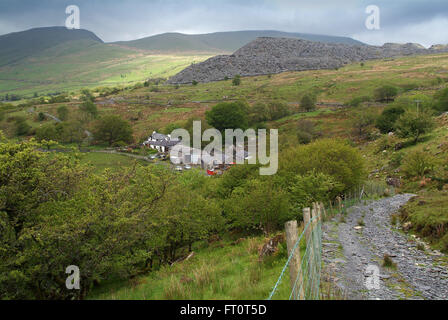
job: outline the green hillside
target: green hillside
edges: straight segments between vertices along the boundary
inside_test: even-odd
[[[7,95],[16,95],[27,98],[32,97],[35,93],[42,95],[75,91],[85,87],[90,88],[102,86],[121,86],[143,81],[149,78],[169,78],[192,64],[201,62],[216,54],[233,52],[258,37],[264,36],[279,37],[294,37],[317,41],[361,44],[351,38],[269,31],[248,31],[224,32],[200,35],[187,35],[175,33],[168,33],[134,41],[106,44],[92,32],[84,30],[69,30],[64,27],[45,27],[0,36],[0,101]]]
[[[302,219],[295,202],[322,191],[310,184],[309,191],[294,192],[317,172],[332,178],[351,176],[355,169],[370,200],[396,193],[414,193],[419,196],[391,218],[391,224],[410,222],[409,239],[417,235],[435,249],[448,253],[448,122],[446,97],[448,93],[448,53],[370,61],[348,65],[336,70],[314,70],[242,78],[239,86],[232,85],[232,80],[193,85],[142,85],[95,98],[99,118],[88,117],[79,97],[71,97],[71,101],[42,103],[38,98],[21,105],[0,104],[0,133],[5,188],[4,203],[15,211],[24,203],[31,212],[26,218],[30,227],[11,239],[18,245],[6,247],[0,268],[5,276],[0,281],[14,285],[0,285],[0,292],[9,298],[49,299],[267,299],[288,258],[284,242],[272,256],[260,257],[260,248],[283,231],[285,219]],[[246,101],[247,116],[251,126],[279,129],[279,172],[273,177],[261,177],[253,166],[235,166],[221,176],[208,177],[199,168],[180,172],[169,170],[169,162],[156,160],[135,164],[133,155],[149,156],[147,148],[126,149],[118,154],[106,154],[107,143],[69,136],[80,128],[95,132],[100,120],[112,115],[125,119],[133,130],[133,143],[140,145],[154,130],[168,134],[175,128],[191,129],[191,120],[199,119],[208,126],[206,113],[220,103]],[[71,292],[60,290],[59,275],[76,256],[78,265],[84,272],[82,291]],[[405,133],[404,119],[416,112],[432,122],[431,129],[417,139]],[[392,122],[395,134],[379,131],[378,122],[392,108],[404,108],[403,116]],[[53,153],[39,152],[34,144],[18,143],[32,137],[60,141]],[[345,298],[332,283],[324,272],[321,299]],[[387,85],[395,89],[394,101],[379,100],[378,93]],[[43,114],[57,115],[64,105],[68,111],[67,119],[59,125]],[[289,281],[282,281],[275,299],[289,299]],[[302,108],[303,96],[313,94],[317,103],[310,111]],[[335,203],[332,189],[321,194],[323,201]],[[356,190],[348,188],[337,192],[350,200]],[[259,228],[272,220],[276,227],[267,232]],[[56,195],[45,202],[40,196],[43,192]],[[444,255],[438,267],[446,269],[448,260]],[[341,225],[349,219],[343,214],[336,219]],[[74,146],[81,146],[80,153],[68,151]],[[394,272],[388,280],[392,281],[401,274]],[[338,246],[334,254],[340,254],[345,247]],[[17,184],[24,176],[33,178]],[[42,201],[36,210],[30,205]],[[352,154],[354,158],[346,159],[342,155]],[[58,196],[61,189],[68,196]],[[365,170],[356,169],[361,162]],[[42,148],[53,148],[44,142]],[[41,241],[28,241],[30,236]],[[340,183],[329,184],[335,189]],[[264,121],[258,116],[264,111]],[[49,283],[45,287],[34,284]]]
[[[87,87],[126,85],[136,81],[142,81],[148,78],[168,77],[177,73],[193,63],[203,61],[211,55],[154,55],[137,50],[104,43],[92,33],[84,30],[68,30],[62,27],[42,28],[6,35],[0,37],[0,97],[10,94],[17,94],[21,96],[29,97],[36,93],[40,95],[75,90]]]
[[[39,54],[48,49],[68,42],[81,40],[85,42],[86,45],[90,45],[103,43],[103,41],[90,31],[82,30],[69,30],[64,27],[48,27],[46,28],[38,28],[25,31],[7,34],[0,37],[0,67],[16,63],[26,58]]]
[[[259,37],[275,37],[298,38],[314,41],[333,43],[356,44],[360,45],[362,43],[347,37],[343,37],[297,33],[291,33],[276,31],[237,31],[233,32],[224,32],[196,35],[189,35],[178,33],[167,33],[153,36],[137,40],[124,42],[118,42],[115,44],[145,50],[149,50],[161,52],[197,52],[226,53],[233,52]]]

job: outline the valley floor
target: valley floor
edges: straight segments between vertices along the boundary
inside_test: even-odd
[[[393,300],[408,299],[432,299],[443,300],[448,299],[448,260],[439,251],[433,251],[415,237],[406,235],[397,226],[392,226],[391,217],[399,208],[407,203],[415,195],[403,194],[350,208],[346,216],[339,216],[324,225],[323,254],[323,259],[326,265],[325,272],[327,279],[335,283],[346,299]],[[370,275],[369,267],[376,266],[380,271],[379,277],[380,282],[376,289],[367,290],[366,281]],[[383,267],[384,254],[390,255],[394,265],[388,267]]]

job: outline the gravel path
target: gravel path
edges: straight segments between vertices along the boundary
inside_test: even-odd
[[[347,299],[393,300],[402,299],[431,299],[444,300],[448,299],[448,259],[438,251],[433,251],[416,237],[406,235],[396,227],[391,225],[391,216],[415,195],[403,194],[392,197],[352,207],[344,218],[336,217],[331,221],[324,224],[323,249],[323,259],[325,263],[324,278],[337,284],[343,295]],[[383,257],[387,253],[396,265],[396,268],[382,268]],[[376,271],[378,281],[376,286],[371,286],[369,280],[374,279],[370,270]],[[419,243],[425,246],[425,250],[416,249]]]

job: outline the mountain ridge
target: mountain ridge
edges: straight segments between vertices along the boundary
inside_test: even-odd
[[[98,43],[105,44],[102,40],[92,32],[87,30],[69,30],[64,27],[40,27],[18,32],[11,33],[0,36],[0,66],[10,65],[40,53],[46,50],[64,43],[82,40],[94,43]]]
[[[339,43],[363,45],[363,43],[348,37],[313,34],[301,33],[295,33],[272,30],[246,30],[244,31],[238,31],[218,32],[202,34],[194,34],[192,35],[180,33],[165,33],[130,41],[120,41],[110,43],[124,46],[152,51],[181,52],[192,51],[222,53],[231,53],[249,43],[259,37],[271,37],[294,38],[316,41],[327,43]]]

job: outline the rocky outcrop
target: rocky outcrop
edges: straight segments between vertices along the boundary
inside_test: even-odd
[[[421,45],[409,43],[404,45],[388,43],[381,47],[362,45],[352,45],[329,43],[314,42],[300,39],[263,37],[255,40],[238,50],[233,55],[222,55],[211,58],[204,62],[192,65],[173,77],[169,79],[168,83],[175,84],[183,84],[196,82],[208,82],[222,80],[236,76],[234,75],[250,76],[281,73],[287,71],[300,71],[339,68],[349,63],[375,59],[381,59],[409,55],[448,52],[448,46],[436,46],[426,49]]]

